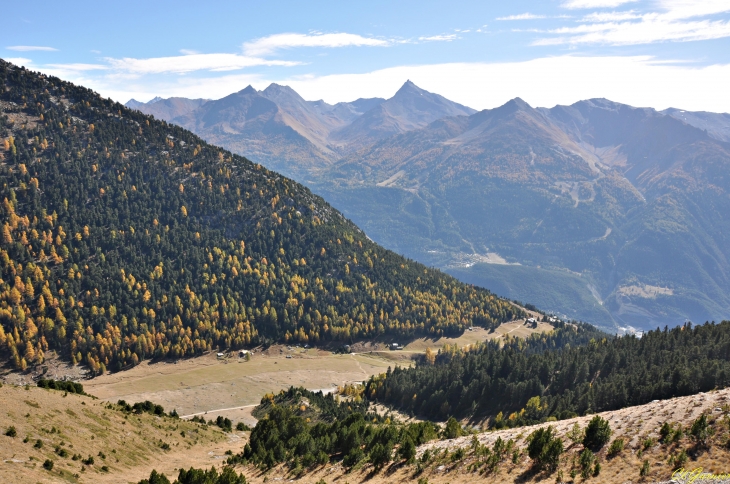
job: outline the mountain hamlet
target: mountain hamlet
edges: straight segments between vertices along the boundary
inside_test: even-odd
[[[730,249],[726,235],[730,226],[730,115],[668,109],[662,112],[594,99],[549,109],[532,107],[517,98],[498,108],[478,112],[421,89],[408,80],[390,99],[366,99],[330,105],[322,101],[306,101],[289,87],[273,84],[261,92],[248,88],[218,100],[156,99],[144,104],[131,100],[127,106],[189,129],[205,139],[304,183],[342,211],[378,243],[425,264],[438,267],[468,282],[566,317],[588,321],[611,332],[722,319],[730,310]]]
[[[80,86],[0,60],[0,479],[4,482],[131,482],[141,484],[239,484],[286,481],[311,482],[566,482],[689,479],[684,470],[700,466],[716,477],[730,465],[730,321],[721,321],[729,311],[730,134],[728,115],[634,108],[599,98],[544,110],[515,99],[496,109],[476,111],[406,82],[391,99],[365,99],[335,104],[304,100],[289,87],[248,88],[219,100],[171,98],[122,105]]]

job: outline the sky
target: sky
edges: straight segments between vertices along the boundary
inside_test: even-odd
[[[671,107],[697,111],[730,112],[730,0],[656,0],[428,1],[213,1],[135,1],[113,2],[24,0],[1,5],[0,58],[80,84],[122,103],[132,98],[145,102],[156,96],[217,99],[250,85],[262,90],[272,82],[291,86],[306,99],[333,103],[365,97],[391,97],[407,79],[420,87],[476,109],[494,108],[518,96],[533,106],[549,107],[599,97],[636,106],[660,109]]]

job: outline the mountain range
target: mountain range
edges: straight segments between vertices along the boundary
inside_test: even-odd
[[[366,231],[370,238],[413,259],[445,269],[463,280],[566,316],[582,319],[606,328],[644,328],[724,318],[730,311],[730,141],[730,116],[726,114],[636,108],[598,98],[549,109],[534,108],[518,97],[497,108],[478,112],[417,87],[408,81],[389,99],[367,99],[330,105],[322,101],[306,101],[290,88],[273,84],[261,92],[250,87],[217,101],[183,103],[175,98],[130,106],[190,129],[210,142],[216,143],[306,183]]]

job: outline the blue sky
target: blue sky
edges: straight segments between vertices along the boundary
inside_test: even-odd
[[[261,90],[271,82],[290,85],[307,99],[323,99],[329,102],[348,101],[361,97],[390,97],[405,80],[477,109],[495,107],[518,95],[534,106],[566,104],[590,97],[602,97],[639,106],[730,112],[730,0],[663,0],[447,1],[376,1],[358,2],[244,1],[192,2],[184,1],[66,2],[25,0],[4,5],[0,49],[2,58],[88,86],[104,95],[125,103],[131,97],[145,101],[157,95],[217,98],[251,85]]]

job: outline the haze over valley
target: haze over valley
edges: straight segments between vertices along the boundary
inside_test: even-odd
[[[552,108],[534,108],[518,98],[496,109],[476,111],[426,91],[408,81],[389,99],[366,99],[330,105],[322,101],[306,101],[291,88],[274,84],[261,91],[248,88],[216,101],[156,99],[148,103],[128,102],[128,106],[188,128],[207,139],[303,182],[340,209],[377,242],[418,261],[441,268],[470,283],[489,288],[500,294],[573,318],[592,322],[612,331],[635,328],[640,330],[692,321],[720,320],[730,309],[730,249],[724,236],[729,226],[728,181],[725,175],[730,167],[729,115],[668,109],[663,111],[627,106],[600,98]]]

